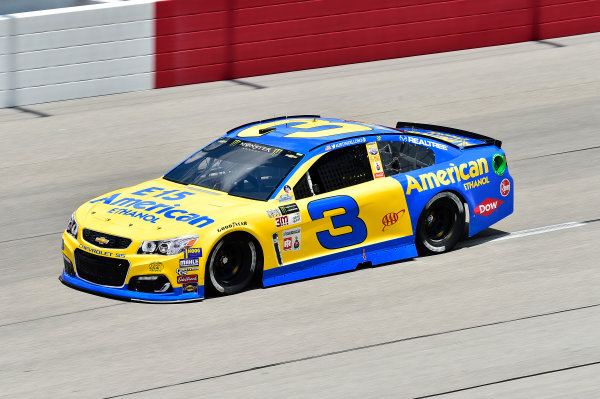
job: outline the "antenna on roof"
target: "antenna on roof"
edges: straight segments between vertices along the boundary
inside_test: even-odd
[[[259,130],[259,134],[261,135],[266,134],[275,130],[277,129],[274,127],[267,127],[269,128],[264,128]]]

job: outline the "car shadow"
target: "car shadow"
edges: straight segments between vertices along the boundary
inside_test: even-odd
[[[458,250],[475,246],[483,244],[497,239],[503,237],[508,236],[510,233],[500,230],[492,228],[488,228],[467,239],[459,241],[454,250]]]

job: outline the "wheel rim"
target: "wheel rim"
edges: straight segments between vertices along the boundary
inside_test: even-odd
[[[424,231],[427,239],[433,242],[438,242],[444,240],[451,233],[456,221],[456,213],[452,201],[445,200],[441,201],[437,201],[428,211],[425,216],[424,223]]]
[[[213,274],[216,285],[223,287],[233,287],[239,284],[245,285],[247,278],[252,275],[256,262],[256,251],[253,242],[246,242],[238,240],[229,240],[220,242],[215,250],[213,257]]]

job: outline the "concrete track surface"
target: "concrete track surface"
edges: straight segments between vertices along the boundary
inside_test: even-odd
[[[167,397],[322,398],[599,398],[600,390],[600,33],[582,36],[251,78],[247,79],[0,110],[1,225],[0,236],[0,398],[163,398]],[[516,213],[450,253],[397,263],[189,304],[157,305],[121,302],[75,291],[60,284],[57,278],[62,268],[59,237],[69,215],[79,204],[96,195],[157,176],[209,141],[238,124],[274,116],[313,113],[391,125],[400,120],[439,124],[476,131],[502,140],[515,181]]]

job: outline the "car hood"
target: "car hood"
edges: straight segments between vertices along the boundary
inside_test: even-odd
[[[135,240],[158,239],[170,238],[190,234],[200,234],[203,228],[215,227],[240,215],[244,215],[244,208],[256,203],[256,201],[232,196],[222,192],[174,183],[161,178],[111,192],[93,199],[80,207],[75,214],[81,228],[88,228],[102,232],[131,238]]]

